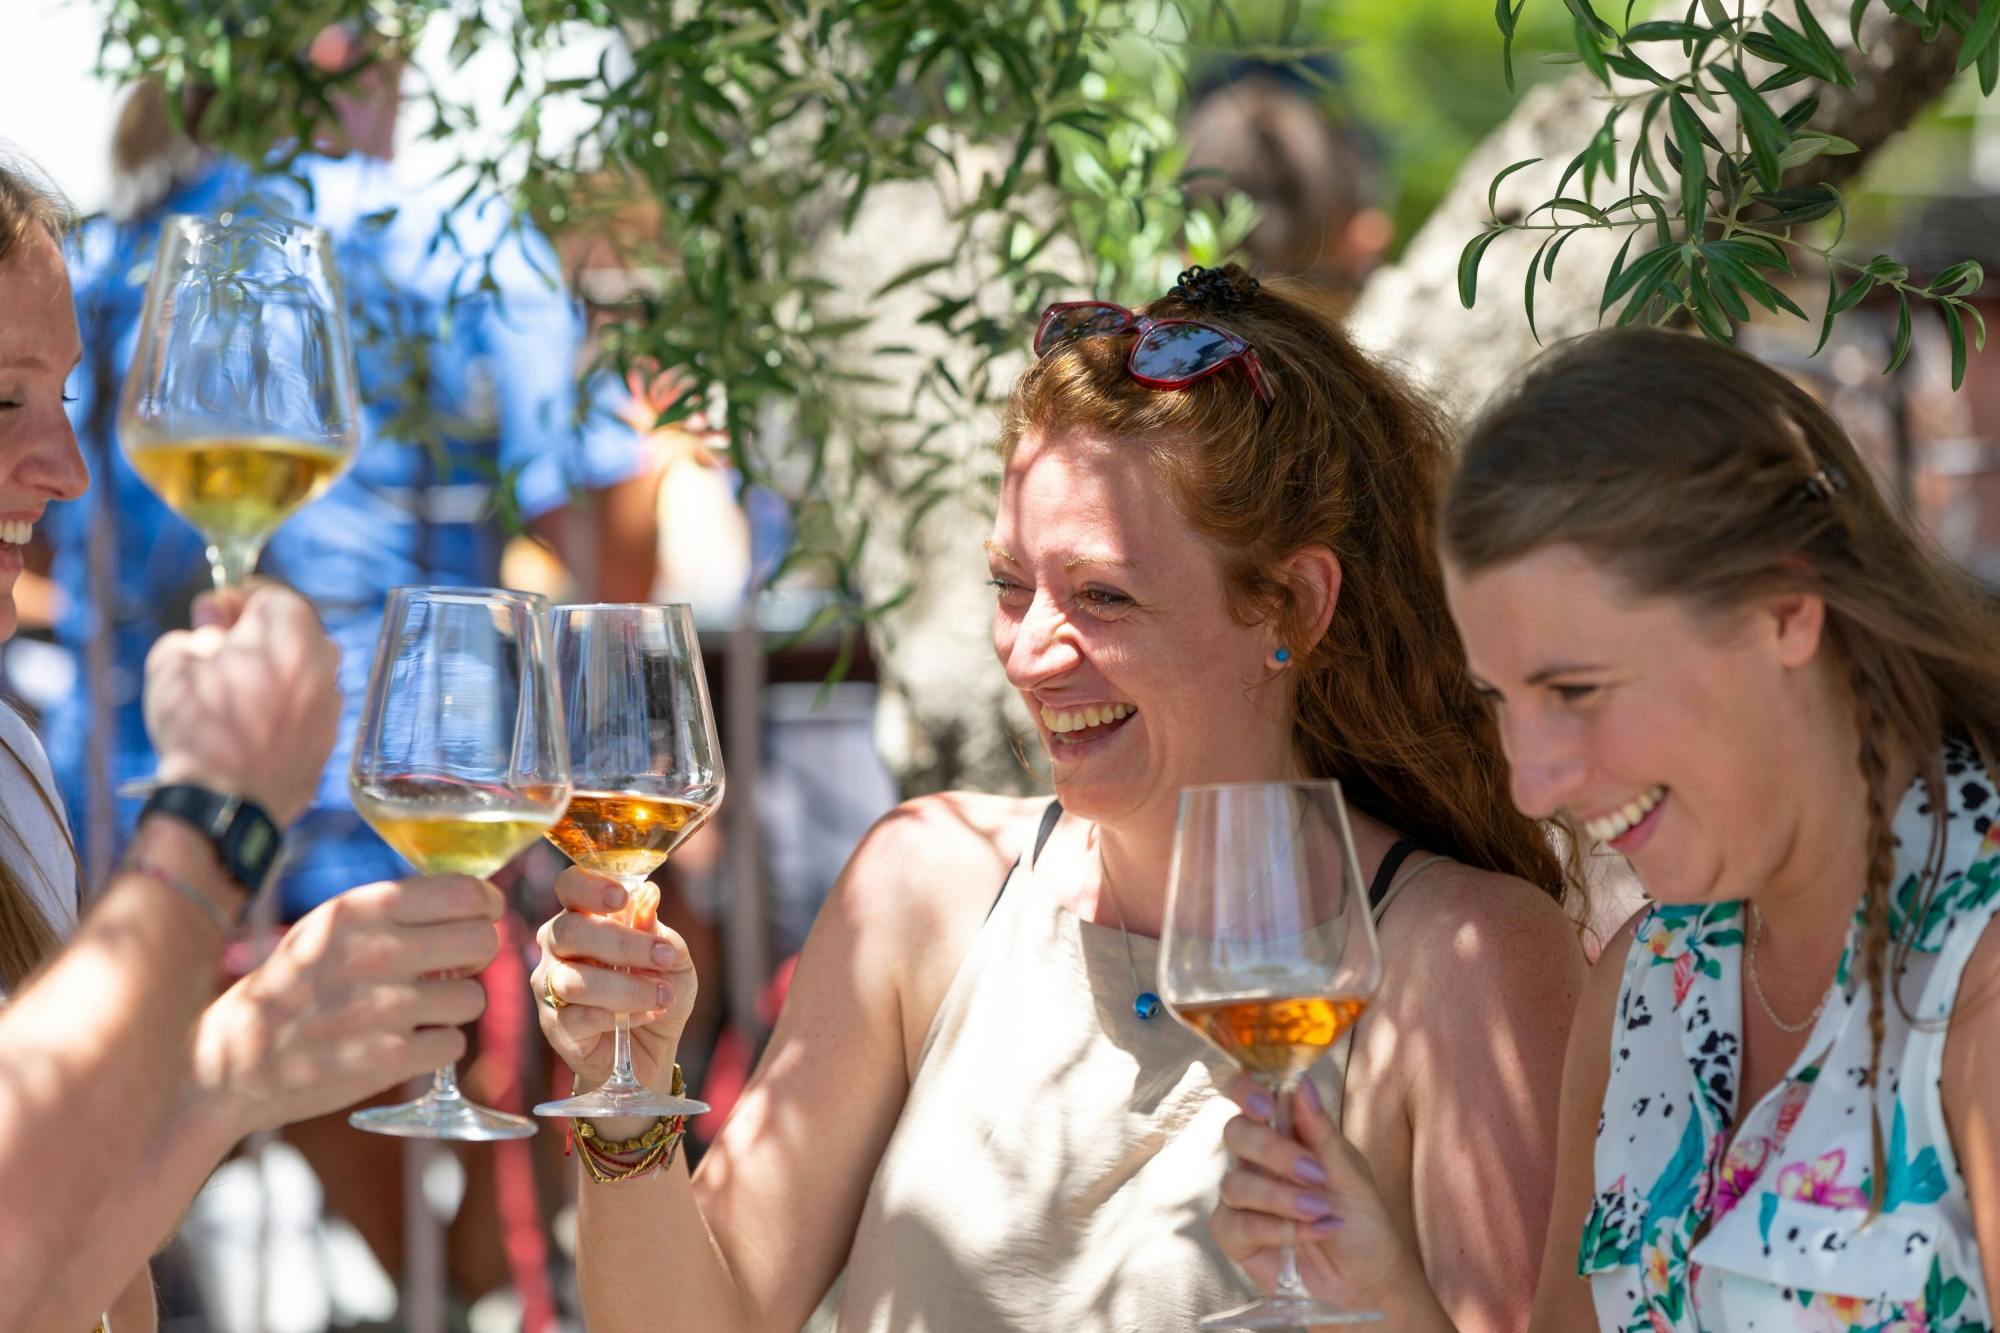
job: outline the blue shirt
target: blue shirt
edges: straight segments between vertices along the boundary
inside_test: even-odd
[[[311,192],[222,161],[139,221],[93,223],[79,236],[72,274],[86,352],[72,386],[72,413],[97,489],[110,487],[116,550],[110,761],[113,783],[149,775],[156,766],[139,707],[145,654],[162,632],[188,624],[187,604],[210,581],[201,537],[160,502],[128,465],[116,441],[116,398],[133,349],[151,250],[165,212],[215,213],[253,195],[328,229],[348,295],[364,420],[361,445],[351,472],[274,533],[259,567],[312,598],[342,651],[343,725],[312,811],[295,832],[280,893],[287,920],[354,884],[406,873],[401,861],[354,816],[346,791],[348,756],[387,590],[406,584],[484,585],[494,583],[505,533],[496,502],[508,492],[524,520],[556,509],[573,491],[608,487],[645,469],[644,442],[615,415],[611,381],[594,382],[590,397],[603,402],[579,419],[577,381],[586,331],[579,310],[559,284],[555,252],[495,198],[457,205],[458,189],[400,179],[393,165],[358,158],[306,158],[296,166]],[[50,507],[43,523],[64,597],[56,638],[80,658],[101,610],[91,598],[86,537],[96,495]],[[79,838],[89,814],[86,787],[88,704],[81,679],[75,692],[47,714],[44,739]],[[140,802],[118,800],[119,840],[128,835]]]

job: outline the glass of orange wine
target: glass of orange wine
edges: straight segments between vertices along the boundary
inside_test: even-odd
[[[554,612],[555,671],[567,725],[574,791],[564,816],[547,830],[547,839],[579,866],[616,878],[626,890],[626,906],[614,917],[630,927],[651,932],[661,896],[650,878],[715,811],[723,796],[724,774],[699,644],[690,608],[684,604],[559,605]],[[535,1106],[535,1114],[554,1117],[693,1116],[711,1109],[698,1100],[655,1092],[635,1077],[628,1015],[615,1016],[612,1070],[606,1082],[590,1092]]]
[[[360,432],[356,377],[344,296],[328,234],[318,227],[268,216],[224,213],[216,217],[172,215],[163,225],[120,408],[120,439],[130,464],[165,503],[202,533],[217,589],[239,584],[249,576],[270,533],[291,513],[326,490],[351,464]]]
[[[421,873],[490,877],[533,844],[563,812],[572,791],[566,736],[553,684],[547,605],[539,596],[475,587],[396,588],[389,596],[352,754],[349,785],[355,809],[385,841]],[[535,1121],[479,1105],[462,1095],[452,1066],[437,1069],[431,1089],[414,1102],[353,1112],[348,1119],[356,1128],[403,1137],[482,1141],[534,1135]]]
[[[1274,1098],[1278,1133],[1289,1134],[1291,1095],[1306,1073],[1357,1021],[1381,981],[1380,955],[1338,783],[1330,780],[1193,787],[1182,791],[1159,957],[1159,993],[1176,1016],[1262,1085]],[[1284,1328],[1380,1320],[1380,1313],[1340,1310],[1310,1295],[1299,1274],[1295,1250],[1284,1246],[1275,1290],[1269,1297],[1201,1319],[1201,1330]]]

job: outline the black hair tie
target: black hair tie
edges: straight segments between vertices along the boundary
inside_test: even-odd
[[[1255,277],[1247,277],[1240,282],[1226,271],[1194,266],[1182,271],[1168,295],[1179,299],[1192,308],[1215,313],[1227,313],[1239,308],[1255,296],[1261,285]]]

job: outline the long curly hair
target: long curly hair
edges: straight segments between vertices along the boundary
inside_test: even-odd
[[[1868,854],[1859,971],[1869,990],[1870,1084],[1879,1080],[1885,999],[1892,994],[1906,1018],[1909,1010],[1890,983],[1911,941],[1891,939],[1892,813],[1898,793],[1887,790],[1893,760],[1913,762],[1929,790],[1932,827],[1925,895],[1936,892],[1946,829],[1941,745],[1952,733],[1969,737],[1990,775],[2000,744],[2000,616],[1966,579],[1923,542],[1883,496],[1845,432],[1809,394],[1753,357],[1699,338],[1647,329],[1590,334],[1544,356],[1472,428],[1443,504],[1442,535],[1448,558],[1469,572],[1493,567],[1552,543],[1574,544],[1643,596],[1671,597],[1702,611],[1726,614],[1767,596],[1804,592],[1825,601],[1829,645],[1844,673],[1860,739],[1855,762],[1867,785]],[[1875,1208],[1880,1208],[1884,1177],[1880,1119],[1875,1125]]]
[[[1560,899],[1581,880],[1555,852],[1548,829],[1514,810],[1493,723],[1473,690],[1446,604],[1434,537],[1436,494],[1448,456],[1449,433],[1439,413],[1390,372],[1355,349],[1308,287],[1280,280],[1257,287],[1234,265],[1222,270],[1230,291],[1192,289],[1197,304],[1173,294],[1144,306],[1144,316],[1199,319],[1237,335],[1256,349],[1273,393],[1267,410],[1233,366],[1176,392],[1150,390],[1125,373],[1133,335],[1083,337],[1051,351],[1018,379],[1004,413],[999,443],[1005,455],[1030,433],[1053,439],[1082,431],[1142,448],[1164,478],[1180,515],[1220,553],[1236,619],[1246,626],[1275,620],[1293,654],[1292,739],[1305,772],[1339,780],[1354,807],[1425,846],[1473,866],[1520,877]],[[1280,574],[1284,558],[1314,543],[1329,547],[1342,565],[1338,607],[1325,636],[1309,641],[1304,608]]]

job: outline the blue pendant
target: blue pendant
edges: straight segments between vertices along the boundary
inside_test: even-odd
[[[1141,1020],[1150,1020],[1162,1009],[1162,1003],[1157,994],[1147,991],[1139,994],[1134,1000],[1133,1007],[1136,1016]]]

